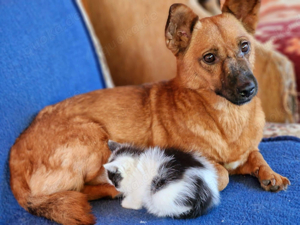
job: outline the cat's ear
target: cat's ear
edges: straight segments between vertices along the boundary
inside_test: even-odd
[[[108,146],[109,148],[112,152],[121,147],[122,145],[122,144],[115,142],[111,140],[108,141]]]
[[[114,173],[119,171],[120,172],[124,171],[130,167],[134,164],[134,158],[133,158],[129,156],[123,156],[118,158],[113,161],[103,165],[105,169],[109,171]]]
[[[118,167],[117,163],[113,161],[113,162],[108,163],[103,165],[103,166],[106,170],[114,173],[117,172],[118,168]]]

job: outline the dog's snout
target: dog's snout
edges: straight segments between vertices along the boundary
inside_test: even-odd
[[[240,97],[244,98],[248,98],[254,94],[255,92],[255,87],[256,87],[254,83],[255,82],[249,82],[247,83],[242,86],[238,88],[238,92],[240,96]]]

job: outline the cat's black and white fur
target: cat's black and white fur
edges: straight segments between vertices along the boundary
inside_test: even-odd
[[[123,193],[124,198],[121,205],[125,208],[138,209],[144,207],[151,213],[159,217],[188,218],[192,218],[200,216],[212,207],[219,203],[219,196],[216,172],[214,168],[205,158],[194,152],[184,152],[173,148],[161,150],[158,146],[154,148],[140,149],[127,144],[120,144],[110,141],[109,146],[112,151],[112,154],[109,159],[108,163],[104,165],[107,171],[108,177],[117,190]]]

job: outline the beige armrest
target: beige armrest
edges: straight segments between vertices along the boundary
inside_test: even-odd
[[[254,72],[259,84],[259,91],[258,95],[262,102],[262,106],[264,111],[266,115],[266,120],[270,122],[278,122],[282,123],[287,122],[293,123],[298,121],[298,110],[297,95],[295,77],[294,66],[292,62],[286,57],[280,53],[272,49],[266,45],[257,42],[255,43],[256,53],[256,59],[255,70]]]

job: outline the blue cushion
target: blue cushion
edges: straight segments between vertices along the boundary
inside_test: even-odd
[[[120,225],[131,224],[144,224],[159,225],[164,224],[168,225],[197,224],[213,225],[218,224],[229,224],[227,225],[239,224],[299,224],[300,212],[300,154],[300,139],[288,137],[281,137],[274,139],[268,139],[263,141],[260,145],[261,152],[273,170],[290,179],[292,185],[285,191],[274,193],[264,191],[256,178],[249,176],[231,176],[229,185],[221,192],[221,203],[207,214],[196,219],[184,220],[175,220],[168,218],[158,218],[149,214],[144,210],[134,211],[136,210],[123,209],[120,205],[120,201],[116,200],[99,200],[92,203],[94,213],[97,217],[97,224],[116,224]]]
[[[34,117],[44,106],[55,103],[72,96],[105,87],[100,67],[89,36],[75,2],[66,0],[38,1],[13,0],[11,1],[0,1],[0,94],[0,214],[0,219],[9,218],[13,218],[17,203],[13,197],[9,185],[9,176],[8,163],[9,151],[15,140],[30,123]]]
[[[229,185],[221,193],[221,201],[220,205],[213,209],[207,214],[196,219],[184,220],[175,220],[168,218],[158,218],[149,214],[144,210],[133,210],[125,209],[120,206],[120,200],[99,200],[91,202],[94,214],[97,218],[97,224],[116,224],[120,225],[131,224],[146,224],[157,225],[164,224],[168,225],[191,224],[205,224],[209,225],[224,224],[299,224],[300,208],[300,172],[299,154],[300,144],[300,139],[288,137],[280,137],[280,138],[264,140],[260,145],[261,152],[273,170],[289,178],[291,183],[287,191],[282,191],[278,193],[273,193],[264,191],[256,178],[249,176],[231,176]],[[57,224],[46,219],[31,215],[13,202],[11,199],[9,209],[9,216],[6,217],[6,222],[10,224]],[[9,199],[13,198],[9,195]]]

